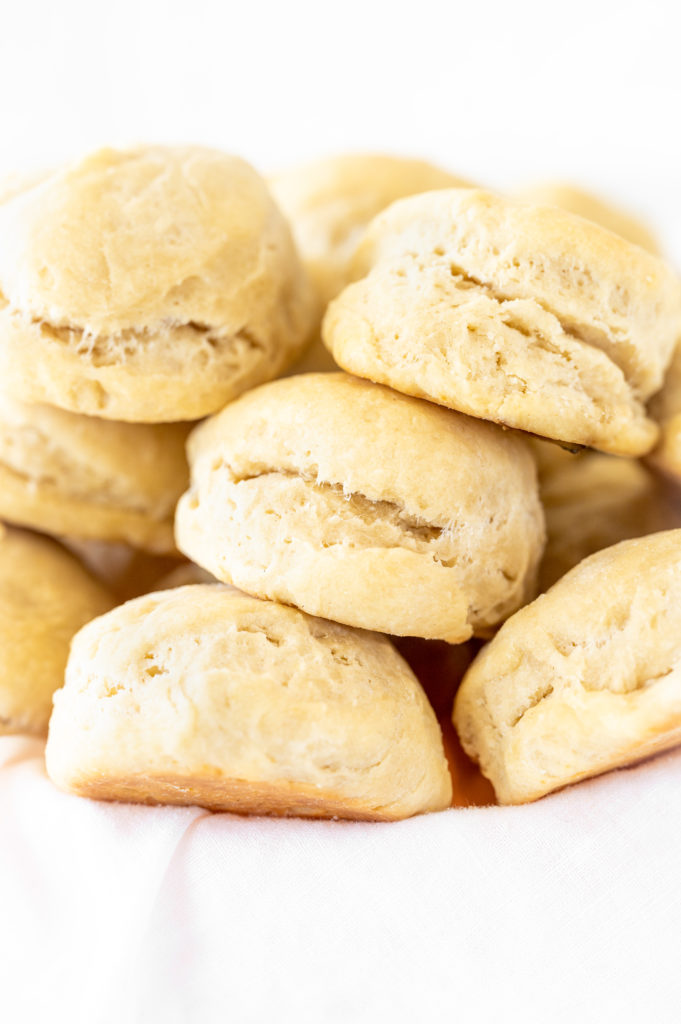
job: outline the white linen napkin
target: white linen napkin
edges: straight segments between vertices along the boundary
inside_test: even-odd
[[[59,793],[45,776],[41,742],[0,737],[0,1018],[11,1024],[64,1021],[72,1024],[208,1024],[230,1022],[355,1022],[464,1020],[543,1022],[677,1021],[681,1002],[680,939],[681,751],[587,782],[524,807],[453,810],[390,825],[246,818],[188,808],[158,808],[93,802]]]

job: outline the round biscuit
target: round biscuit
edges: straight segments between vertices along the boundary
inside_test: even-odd
[[[417,680],[386,638],[343,627],[217,584],[203,584],[155,593],[133,600],[93,622],[74,639],[64,687],[56,696],[46,753],[47,773],[60,788],[97,799],[201,805],[211,809],[244,813],[391,820],[449,806],[452,789],[436,718]]]
[[[0,204],[0,372],[4,388],[27,402],[44,402],[76,412],[110,419],[147,422],[196,419],[215,411],[244,390],[277,375],[298,357],[310,333],[314,304],[312,287],[298,259],[289,228],[259,175],[243,160],[201,147],[149,146],[126,150],[104,149],[8,192]]]
[[[339,373],[303,375],[273,382],[249,393],[194,430],[188,442],[192,484],[177,506],[176,543],[187,556],[220,579],[257,596],[288,603],[335,621],[388,633],[462,642],[474,633],[485,634],[531,597],[545,535],[533,460],[523,439],[499,428]]]

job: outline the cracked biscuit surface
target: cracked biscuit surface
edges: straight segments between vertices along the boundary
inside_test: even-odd
[[[478,762],[503,804],[531,801],[560,787],[636,761],[681,743],[681,530],[673,530],[623,542],[595,554],[578,565],[548,591],[509,620],[471,666],[456,696],[453,721],[466,752]]]
[[[484,635],[530,597],[545,535],[533,461],[524,440],[493,426],[340,373],[303,375],[263,385],[194,430],[188,444],[192,484],[177,506],[176,537],[179,549],[218,578],[258,596],[293,604],[312,614],[372,630],[461,642],[476,632]]]
[[[204,805],[210,809],[245,813],[392,820],[449,806],[451,785],[436,717],[414,675],[386,638],[308,616],[294,609],[249,597],[229,587],[217,584],[190,586],[138,598],[93,622],[74,639],[64,688],[57,693],[46,753],[48,775],[63,789],[100,799]]]
[[[357,279],[328,306],[322,334],[336,362],[350,372],[466,413],[568,443],[586,445],[617,454],[642,455],[654,445],[658,428],[646,415],[644,402],[659,388],[681,328],[681,289],[674,271],[657,258],[599,226],[557,208],[514,203],[477,189],[437,191],[397,202],[371,223],[356,255],[353,272]]]
[[[241,392],[280,373],[302,351],[310,329],[314,303],[311,285],[300,263],[288,227],[259,175],[243,160],[201,147],[149,147],[126,150],[106,149],[0,194],[0,374],[4,388],[25,401],[42,402],[107,419],[153,422],[196,419],[217,410]]]
[[[77,560],[51,540],[24,531],[3,528],[0,524],[0,734],[25,733],[41,736],[46,734],[54,691],[62,685],[71,638],[86,622],[110,609],[113,602],[107,591],[90,577]]]
[[[116,422],[71,413],[42,404],[23,403],[0,391],[0,518],[60,536],[94,540],[119,541],[160,554],[174,552],[173,522],[175,505],[187,483],[188,471],[184,447],[189,427],[185,424],[139,424]]]

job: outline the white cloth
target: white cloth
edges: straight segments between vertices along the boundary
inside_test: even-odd
[[[59,793],[45,776],[41,742],[2,737],[0,749],[0,1020],[9,1024],[62,1022],[77,1024],[184,1024],[424,1021],[618,1022],[677,1023],[681,1012],[681,895],[679,889],[681,751],[582,784],[525,807],[454,810],[388,825],[245,818],[181,808],[155,808],[97,803]]]

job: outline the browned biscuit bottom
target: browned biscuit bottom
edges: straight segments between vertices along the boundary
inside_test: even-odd
[[[348,799],[330,791],[318,790],[312,786],[283,781],[277,784],[255,783],[233,778],[199,778],[180,774],[149,775],[145,774],[124,778],[112,776],[83,777],[70,783],[71,792],[100,801],[120,801],[150,805],[171,804],[183,806],[198,806],[216,812],[227,812],[245,815],[261,815],[285,817],[336,818],[363,821],[396,821],[405,815],[371,807],[360,801]]]

